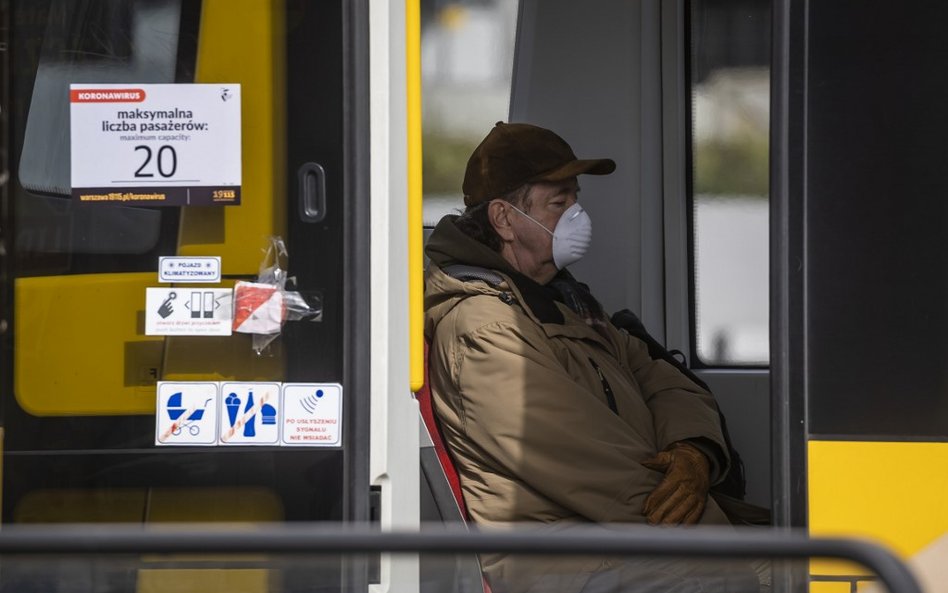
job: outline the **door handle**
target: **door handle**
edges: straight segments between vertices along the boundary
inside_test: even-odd
[[[301,221],[309,223],[321,222],[326,216],[326,195],[325,172],[320,164],[313,162],[306,162],[298,169],[299,199],[299,213]]]

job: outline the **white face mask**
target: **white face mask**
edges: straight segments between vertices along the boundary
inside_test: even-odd
[[[575,203],[562,214],[553,231],[548,230],[544,225],[521,210],[511,204],[512,208],[551,234],[553,238],[552,251],[555,266],[560,270],[582,258],[586,252],[591,242],[592,230],[591,219],[579,203]]]

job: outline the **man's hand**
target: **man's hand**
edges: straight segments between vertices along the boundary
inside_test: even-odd
[[[692,445],[685,442],[676,442],[652,458],[641,463],[651,469],[664,472],[666,476],[658,486],[647,498],[643,507],[643,513],[651,524],[677,525],[682,524],[694,524],[699,520],[704,510],[710,485],[710,462],[701,451]]]

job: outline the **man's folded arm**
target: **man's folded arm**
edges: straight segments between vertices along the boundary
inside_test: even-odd
[[[712,395],[690,380],[675,367],[663,360],[653,360],[648,354],[647,348],[642,341],[623,333],[628,342],[628,359],[634,375],[642,390],[642,395],[653,415],[659,449],[664,450],[674,443],[684,441],[694,446],[706,455],[711,466],[711,483],[715,484],[726,475],[730,461],[720,424],[720,420],[717,405]]]

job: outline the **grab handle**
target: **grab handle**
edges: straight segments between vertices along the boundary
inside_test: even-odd
[[[299,195],[299,210],[300,218],[303,222],[312,223],[321,222],[326,216],[326,195],[325,172],[320,164],[313,162],[306,162],[298,169]]]

